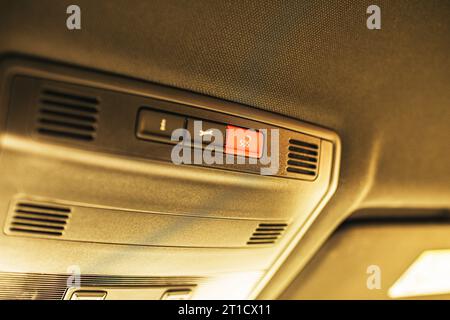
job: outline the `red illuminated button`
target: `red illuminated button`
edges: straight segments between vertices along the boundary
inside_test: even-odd
[[[226,138],[225,153],[248,157],[259,158],[262,156],[263,144],[263,135],[261,132],[250,129],[241,128],[230,125],[228,125],[226,131]]]

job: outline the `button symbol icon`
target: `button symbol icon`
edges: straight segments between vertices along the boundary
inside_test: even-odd
[[[251,136],[247,135],[241,139],[240,140],[239,142],[240,146],[244,148],[248,148],[251,142],[252,138]]]
[[[166,120],[164,117],[161,121],[160,125],[160,129],[161,131],[165,131],[166,129]]]
[[[213,133],[212,129],[210,129],[205,131],[201,130],[199,132],[199,136],[202,136],[200,137],[207,135],[212,135]]]

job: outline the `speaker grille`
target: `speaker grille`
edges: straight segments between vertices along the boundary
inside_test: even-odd
[[[95,139],[97,123],[99,101],[97,98],[73,93],[58,89],[45,89],[41,91],[39,99],[39,107],[37,123],[37,132],[42,135],[60,138],[84,141],[91,141]]]
[[[20,273],[0,272],[0,300],[9,299],[32,300],[59,300],[63,299],[66,291],[70,286],[71,274],[48,274],[26,273]],[[135,288],[146,288],[154,286],[192,286],[202,282],[202,278],[196,277],[159,277],[137,276],[115,276],[83,275],[80,276],[80,283],[81,287]]]
[[[8,227],[9,233],[14,234],[30,235],[56,237],[62,236],[67,227],[68,222],[72,211],[70,207],[26,201],[18,201],[15,205]]]
[[[286,172],[292,174],[297,175],[304,175],[314,177],[317,175],[318,164],[319,150],[319,145],[295,139],[290,139],[288,149],[287,161]]]
[[[287,223],[260,223],[252,235],[247,243],[249,245],[255,245],[274,244],[282,235],[287,227]]]

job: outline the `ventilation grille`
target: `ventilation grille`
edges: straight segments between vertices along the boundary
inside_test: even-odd
[[[59,300],[63,299],[70,283],[71,274],[48,274],[26,273],[12,273],[0,272],[0,300],[10,300],[14,299],[27,300]],[[207,279],[198,277],[157,277],[135,276],[114,276],[88,275],[82,274],[80,277],[80,283],[81,287],[96,287],[119,288],[136,288],[137,290],[154,286],[194,286],[208,281]]]
[[[287,224],[283,223],[260,223],[252,235],[247,243],[249,245],[254,245],[273,244],[281,237],[287,226]]]
[[[83,96],[71,93],[63,92],[62,90],[44,89],[40,95],[37,128],[38,133],[43,135],[61,138],[84,141],[90,141],[94,140],[96,132],[99,100],[94,97]]]
[[[294,139],[290,139],[289,142],[286,172],[293,174],[300,174],[312,177],[314,177],[317,175],[319,148],[319,144],[310,143],[299,140]]]
[[[9,225],[8,229],[10,233],[16,233],[33,235],[57,237],[62,236],[67,227],[68,221],[70,217],[71,211],[70,207],[59,206],[21,201],[21,202],[16,203]]]

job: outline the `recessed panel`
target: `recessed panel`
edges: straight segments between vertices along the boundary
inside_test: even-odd
[[[0,236],[0,271],[49,274],[66,274],[71,266],[78,266],[83,273],[104,276],[198,277],[211,279],[197,285],[194,297],[215,297],[246,298],[255,296],[315,219],[336,188],[340,149],[339,138],[332,132],[315,126],[229,102],[170,88],[70,68],[24,60],[13,60],[3,65],[2,74],[4,86],[0,105],[6,126],[0,136],[0,219],[4,232]],[[212,140],[214,154],[223,159],[230,158],[232,163],[198,162],[177,164],[172,155],[174,147],[181,145],[168,134],[178,127],[186,134],[210,138],[213,129],[222,134],[222,140]],[[210,150],[211,144],[183,139],[182,144],[194,156]],[[227,130],[243,129],[232,137]],[[195,126],[195,121],[202,121],[202,128]]]

